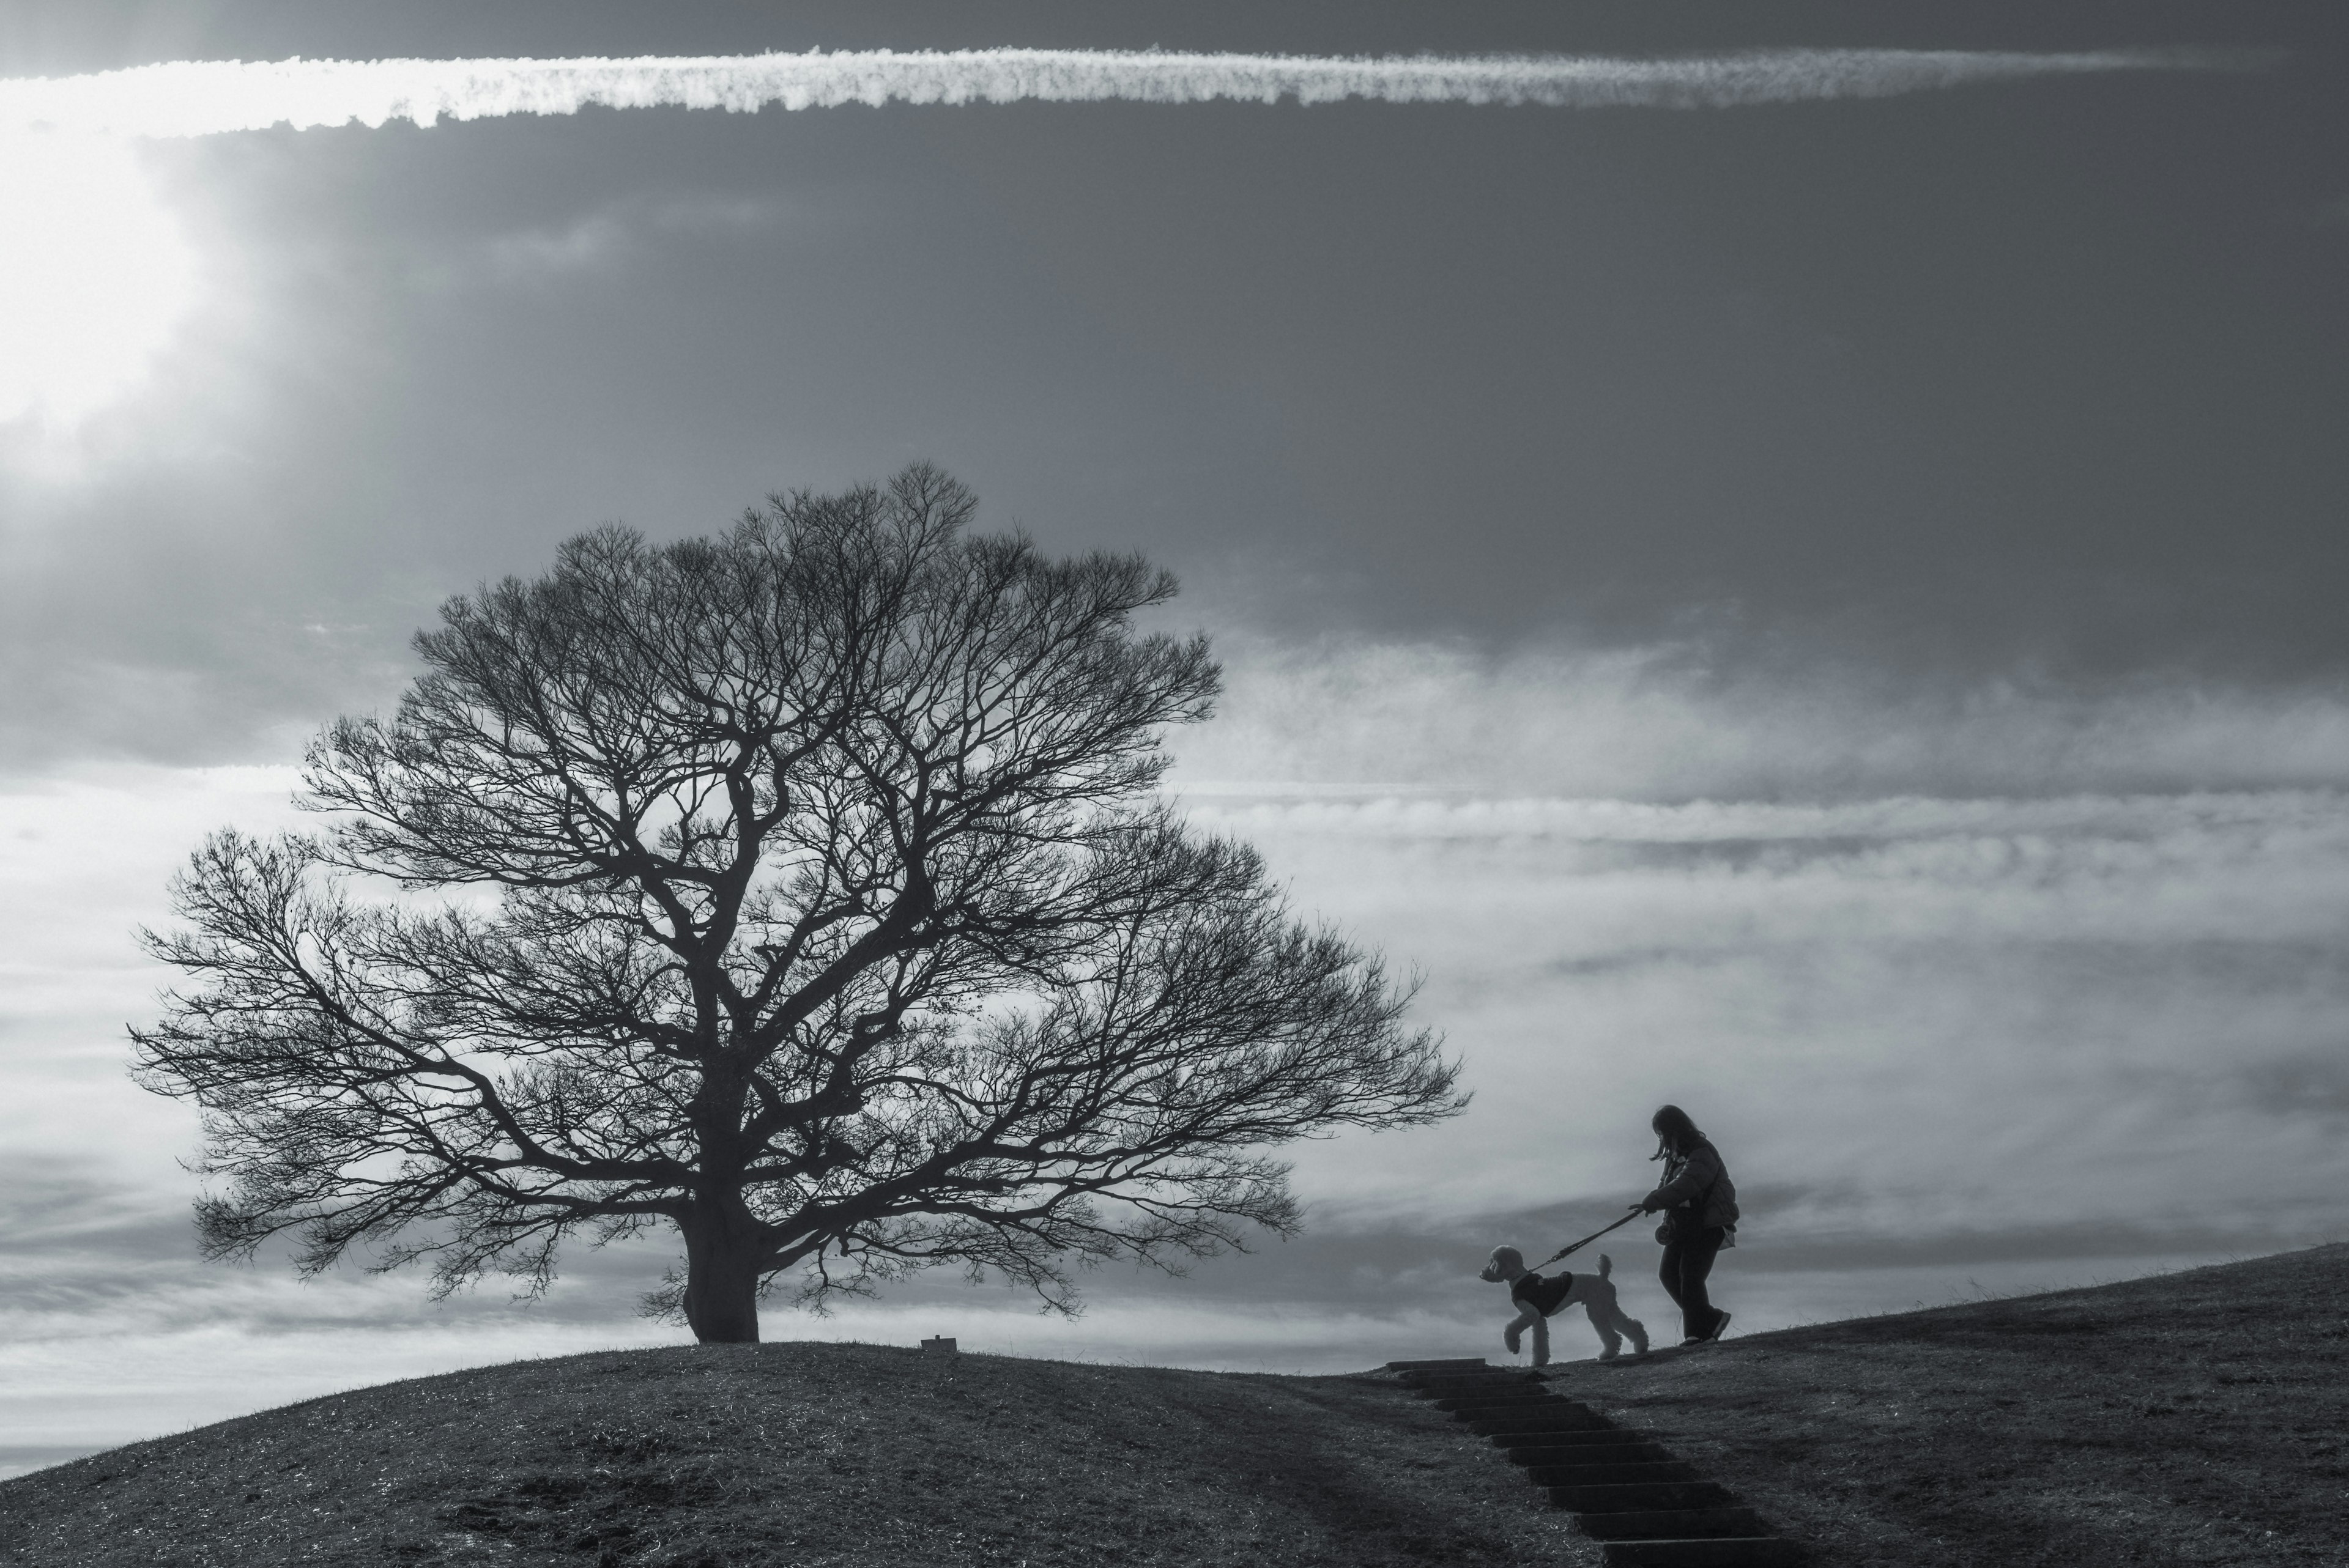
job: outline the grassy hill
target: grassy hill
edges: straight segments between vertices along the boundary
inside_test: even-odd
[[[1483,1441],[1382,1379],[1252,1377],[966,1356],[945,1361],[875,1346],[791,1343],[601,1354],[512,1365],[366,1388],[128,1447],[0,1483],[0,1562],[51,1568],[268,1568],[273,1565],[488,1564],[576,1568],[1095,1568],[1106,1564],[1340,1565],[1596,1563],[1597,1554]]]
[[[1579,1363],[1562,1370],[1561,1391],[1653,1432],[1813,1549],[1823,1568],[1862,1565],[2103,1568],[2103,1564],[2349,1564],[2349,1246],[2333,1245],[2124,1284],[1807,1326],[1610,1367]],[[1716,1291],[1734,1309],[1735,1271],[1724,1266]]]
[[[1087,1366],[850,1346],[782,1344],[604,1354],[501,1367],[345,1394],[125,1448],[0,1484],[0,1562],[58,1568],[463,1563],[577,1568],[1076,1568],[1080,1565],[1596,1564],[1597,1552],[1485,1443],[1380,1377],[1279,1377]],[[1652,1431],[1815,1549],[1821,1566],[2349,1563],[2349,1247],[2330,1247],[2128,1284],[1799,1328],[1634,1363],[1557,1367],[1564,1391]]]

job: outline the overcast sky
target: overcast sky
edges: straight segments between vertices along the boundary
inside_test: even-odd
[[[26,132],[0,92],[0,1462],[22,1464],[372,1377],[676,1334],[628,1316],[663,1251],[585,1258],[550,1304],[426,1305],[419,1280],[290,1282],[193,1261],[189,1114],[129,1085],[122,1031],[162,981],[129,943],[202,831],[282,822],[301,739],[336,714],[388,706],[434,604],[489,576],[540,571],[563,536],[617,518],[661,537],[713,531],[770,490],[846,485],[928,458],[1050,549],[1141,548],[1185,579],[1174,618],[1217,635],[1231,693],[1216,722],[1176,738],[1178,789],[1202,822],[1255,839],[1296,896],[1426,977],[1418,1011],[1464,1055],[1476,1107],[1447,1127],[1301,1150],[1309,1237],[1172,1284],[1105,1274],[1075,1326],[938,1284],[823,1324],[771,1314],[768,1335],[958,1333],[968,1345],[1194,1365],[1350,1367],[1407,1353],[1497,1353],[1497,1312],[1467,1271],[1498,1240],[1547,1250],[1645,1187],[1648,1110],[1676,1099],[1720,1138],[1749,1207],[1719,1294],[1752,1327],[2294,1245],[2348,1234],[2349,617],[2349,21],[2313,5],[1375,5],[131,4],[18,0],[0,11],[0,75],[98,113],[277,116],[254,78],[106,99],[63,78],[173,61],[578,58],[1001,48],[1537,59],[1506,79],[1521,102],[1019,101],[446,115],[429,128],[332,98],[313,125],[112,139]],[[1612,1248],[1634,1315],[1670,1324],[1638,1230]],[[1258,80],[1230,66],[1144,91],[1169,99]],[[1551,56],[1634,62],[1568,80]]]

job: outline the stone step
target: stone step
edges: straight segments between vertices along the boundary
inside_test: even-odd
[[[1547,1489],[1553,1505],[1579,1513],[1699,1510],[1733,1503],[1736,1500],[1723,1488],[1711,1481],[1687,1480],[1551,1486]]]
[[[1570,1428],[1582,1421],[1599,1419],[1595,1414],[1579,1406],[1559,1400],[1497,1400],[1481,1399],[1471,1402],[1433,1401],[1433,1408],[1450,1415],[1454,1419],[1473,1424],[1490,1421],[1522,1423],[1528,1421],[1554,1421],[1562,1428]]]
[[[1475,1377],[1459,1377],[1404,1378],[1404,1384],[1421,1398],[1443,1398],[1475,1394],[1501,1389],[1530,1388],[1536,1391],[1547,1391],[1545,1383],[1526,1374],[1496,1370],[1488,1376]]]
[[[1545,1490],[1553,1505],[1575,1512],[1585,1534],[1601,1544],[1606,1568],[1787,1568],[1803,1561],[1797,1544],[1774,1535],[1757,1514],[1645,1432],[1619,1425],[1595,1409],[1552,1391],[1547,1378],[1516,1367],[1491,1367],[1482,1359],[1388,1363],[1406,1387],[1487,1439]]]
[[[1499,1383],[1537,1383],[1547,1388],[1550,1380],[1537,1373],[1530,1373],[1520,1367],[1483,1367],[1475,1371],[1460,1371],[1456,1373],[1402,1373],[1402,1387],[1423,1390],[1433,1387],[1492,1387]]]
[[[1454,1412],[1454,1417],[1476,1431],[1487,1435],[1511,1432],[1543,1433],[1619,1429],[1594,1412],[1561,1402],[1546,1408],[1485,1408],[1469,1412]]]
[[[1585,1404],[1554,1396],[1538,1394],[1531,1396],[1473,1396],[1454,1399],[1432,1401],[1435,1408],[1464,1419],[1485,1413],[1509,1418],[1537,1418],[1547,1414],[1562,1416],[1568,1426],[1578,1421],[1601,1418]]]
[[[1535,1484],[1550,1488],[1644,1483],[1696,1482],[1705,1480],[1700,1471],[1686,1461],[1669,1458],[1661,1460],[1581,1461],[1528,1467],[1528,1477]]]
[[[1713,1537],[1705,1538],[1608,1542],[1603,1549],[1606,1568],[1779,1568],[1799,1563],[1801,1554],[1794,1542],[1776,1537]]]
[[[1531,1467],[1528,1478],[1537,1485],[1550,1487],[1656,1482],[1696,1481],[1703,1479],[1694,1468],[1684,1461],[1667,1460],[1621,1462],[1580,1463]]]
[[[1578,1523],[1584,1533],[1596,1539],[1625,1541],[1634,1540],[1767,1536],[1767,1527],[1753,1510],[1740,1505],[1692,1511],[1654,1511],[1584,1514]]]
[[[1581,1408],[1536,1386],[1520,1388],[1507,1387],[1433,1398],[1432,1401],[1438,1410],[1460,1412],[1486,1408],[1555,1407]]]
[[[1602,1420],[1592,1426],[1568,1429],[1496,1431],[1488,1438],[1488,1443],[1515,1454],[1519,1451],[1555,1446],[1599,1446],[1635,1442],[1645,1443],[1655,1440],[1646,1433],[1620,1427]]]
[[[1507,1456],[1514,1464],[1529,1467],[1641,1462],[1668,1462],[1676,1457],[1661,1445],[1647,1441],[1623,1440],[1517,1448],[1508,1450]]]
[[[1395,1372],[1395,1376],[1405,1383],[1452,1378],[1468,1379],[1498,1377],[1512,1377],[1547,1380],[1547,1375],[1543,1369],[1511,1364],[1498,1366],[1479,1363],[1472,1365],[1433,1367]]]

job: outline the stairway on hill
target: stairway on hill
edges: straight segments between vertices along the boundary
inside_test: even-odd
[[[1800,1560],[1795,1543],[1772,1534],[1758,1515],[1644,1434],[1618,1425],[1585,1405],[1558,1396],[1537,1374],[1491,1366],[1479,1359],[1389,1362],[1406,1386],[1484,1435],[1547,1491],[1554,1505],[1574,1511],[1584,1532],[1603,1542],[1607,1568],[1779,1568]]]

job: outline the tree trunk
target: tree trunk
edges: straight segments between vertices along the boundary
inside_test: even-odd
[[[691,1217],[682,1225],[687,1246],[687,1280],[682,1306],[689,1325],[700,1343],[756,1343],[761,1338],[757,1296],[764,1243],[756,1223],[737,1202],[733,1206],[697,1202]]]

